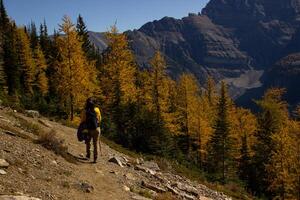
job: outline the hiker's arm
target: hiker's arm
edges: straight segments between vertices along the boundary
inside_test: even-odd
[[[81,116],[81,123],[85,122],[86,120],[86,112],[83,110],[82,109]]]

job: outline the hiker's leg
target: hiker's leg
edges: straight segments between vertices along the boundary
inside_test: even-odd
[[[90,158],[90,154],[91,140],[92,139],[91,136],[91,132],[89,131],[87,135],[85,143],[86,143],[86,157],[89,158]]]
[[[99,133],[97,130],[93,130],[93,139],[94,153],[93,151],[94,155],[94,162],[98,161],[97,160],[98,152],[97,145]]]

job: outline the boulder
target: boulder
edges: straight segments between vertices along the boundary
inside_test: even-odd
[[[130,188],[128,186],[124,185],[123,188],[123,190],[129,192],[130,190]]]
[[[163,188],[159,186],[149,183],[148,183],[144,181],[142,181],[142,186],[146,187],[147,188],[156,192],[161,193],[167,192],[168,191]]]
[[[94,187],[88,183],[86,182],[79,182],[79,186],[82,191],[87,193],[91,193],[94,189]]]
[[[182,182],[177,182],[175,185],[177,188],[190,194],[197,196],[198,194],[198,190],[194,187],[187,184],[181,183]]]
[[[120,166],[120,167],[124,167],[122,162],[121,159],[115,156],[113,158],[112,156],[109,160],[109,162],[115,163],[116,164]]]
[[[6,168],[10,165],[9,164],[6,160],[2,159],[0,159],[0,168]]]
[[[38,122],[43,125],[49,128],[52,128],[52,125],[47,122],[43,120],[39,119]]]
[[[136,180],[136,178],[133,174],[129,173],[126,173],[124,176],[125,178],[129,180],[134,181]]]
[[[137,167],[136,165],[134,169],[136,170],[143,171],[152,175],[155,175],[156,173],[156,172],[148,168],[144,167],[140,165],[137,165]]]
[[[27,116],[34,118],[36,118],[40,117],[40,113],[38,111],[32,110],[26,110],[25,112]]]
[[[4,170],[0,169],[0,175],[6,175],[8,173]]]
[[[40,200],[42,199],[26,196],[21,196],[5,195],[1,195],[0,198],[0,200]]]
[[[152,200],[152,199],[140,196],[136,195],[134,196],[132,196],[132,200]]]
[[[142,162],[141,166],[145,167],[154,171],[160,171],[160,169],[157,163],[156,163],[152,161],[147,161],[143,163]]]

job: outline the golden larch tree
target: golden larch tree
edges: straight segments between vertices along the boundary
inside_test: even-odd
[[[33,86],[35,78],[35,63],[33,57],[32,51],[30,47],[30,40],[28,36],[23,27],[17,29],[17,64],[22,74],[22,81],[24,85],[25,94],[30,95],[34,94],[33,93]]]
[[[185,73],[180,76],[178,86],[178,109],[180,113],[180,118],[182,129],[183,134],[187,137],[187,154],[190,158],[191,154],[191,149],[193,140],[197,139],[197,133],[199,138],[199,136],[201,124],[199,124],[199,114],[197,109],[199,104],[198,105],[198,100],[200,93],[200,88],[198,84],[198,82],[194,75]]]
[[[46,74],[47,66],[46,60],[42,51],[39,45],[37,45],[33,51],[34,59],[36,68],[35,71],[35,84],[39,92],[42,96],[45,96],[48,92],[48,78]]]
[[[116,26],[112,26],[110,31],[106,33],[106,37],[108,41],[108,46],[107,50],[104,54],[104,62],[100,80],[102,89],[106,98],[106,104],[112,106],[116,106],[136,101],[137,92],[136,85],[136,78],[137,68],[132,51],[130,50],[127,38],[125,34],[119,33]]]
[[[64,16],[62,25],[60,25],[60,30],[65,34],[58,37],[57,40],[57,44],[60,60],[57,64],[55,68],[55,80],[57,84],[57,91],[59,95],[65,106],[67,112],[71,120],[73,120],[74,114],[74,107],[82,107],[84,103],[86,98],[94,94],[96,87],[96,79],[97,75],[95,67],[93,63],[88,62],[81,47],[82,43],[79,38],[76,31],[74,26],[69,17]]]

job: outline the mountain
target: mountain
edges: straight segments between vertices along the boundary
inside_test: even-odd
[[[168,65],[169,72],[175,79],[181,72],[189,72],[194,73],[202,85],[205,79],[209,75],[213,76],[217,81],[224,80],[228,83],[232,96],[236,99],[244,98],[243,95],[249,96],[249,91],[257,91],[261,90],[271,82],[274,77],[270,71],[273,66],[283,58],[293,53],[300,51],[300,0],[211,0],[199,14],[191,14],[181,19],[176,19],[169,17],[165,17],[160,20],[147,23],[139,29],[125,32],[130,40],[131,46],[137,58],[137,61],[141,68],[149,66],[149,60],[156,50],[160,50],[165,55]],[[285,86],[284,83],[279,86]],[[253,95],[247,98],[251,99]]]

